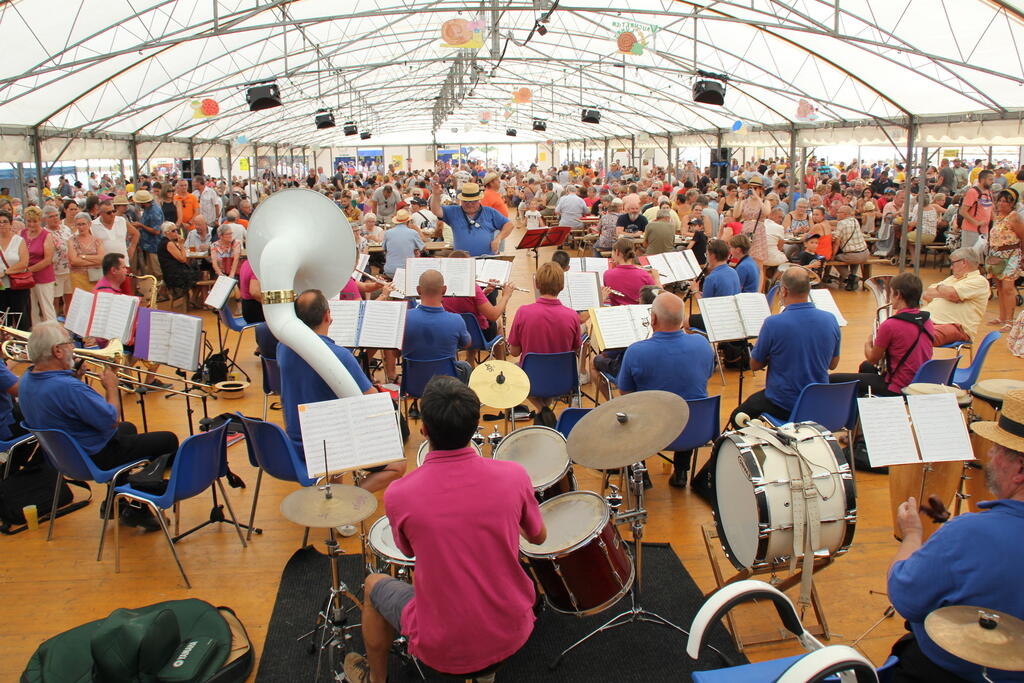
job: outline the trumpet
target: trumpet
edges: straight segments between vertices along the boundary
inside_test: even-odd
[[[16,328],[0,325],[0,333],[9,337],[27,341],[30,335],[30,332],[24,331]]]

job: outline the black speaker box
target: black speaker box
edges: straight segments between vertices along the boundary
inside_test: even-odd
[[[710,149],[710,164],[713,177],[718,180],[727,180],[729,173],[729,166],[731,158],[731,152],[730,148],[713,148]]]
[[[356,135],[358,133],[358,129],[355,122],[349,121],[344,124],[343,130],[345,135],[348,136]]]
[[[181,177],[186,180],[191,181],[194,176],[199,175],[204,175],[202,159],[183,159],[180,161],[181,167]]]
[[[370,131],[364,131],[359,134],[360,135],[360,139],[365,140],[366,140],[370,139],[372,135]]]
[[[542,119],[536,119],[536,117],[533,121],[533,125],[532,127],[534,131],[546,131],[546,120]]]
[[[720,106],[724,104],[725,90],[725,86],[722,82],[710,80],[699,80],[694,83],[693,88],[693,101],[700,103]]]
[[[582,109],[581,122],[597,124],[600,123],[601,115],[600,111],[595,109]]]
[[[246,100],[251,111],[258,111],[280,106],[282,105],[279,87],[275,84],[269,84],[250,87],[246,93]]]
[[[506,135],[512,137],[517,136],[517,130],[513,128],[509,128],[507,129],[506,130]]]
[[[335,127],[336,125],[334,114],[328,111],[323,112],[318,112],[315,116],[315,125],[318,130],[327,129]]]

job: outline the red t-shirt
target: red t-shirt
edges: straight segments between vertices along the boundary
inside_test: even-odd
[[[520,307],[516,312],[508,337],[509,345],[522,348],[520,359],[528,353],[555,353],[578,350],[581,344],[581,335],[579,319],[576,312],[564,306],[558,299],[538,298],[536,302]]]
[[[490,322],[486,317],[479,313],[479,308],[481,304],[489,302],[484,294],[482,288],[476,284],[474,296],[468,297],[451,297],[447,296],[443,298],[442,306],[447,311],[459,314],[466,313],[471,313],[476,317],[481,330],[485,330],[490,326]]]
[[[891,391],[898,393],[909,384],[922,364],[931,359],[933,354],[932,341],[927,335],[922,334],[915,347],[913,345],[919,334],[918,329],[914,323],[890,317],[880,325],[875,335],[874,346],[885,349],[887,367],[891,369],[895,367],[912,346],[913,347],[906,359],[896,370],[894,375],[887,374],[888,386]],[[934,337],[934,325],[930,319],[924,323],[924,329]],[[899,313],[907,312],[913,314],[919,313],[919,309],[902,309]]]
[[[604,285],[620,292],[623,296],[612,293],[609,299],[611,305],[615,306],[639,303],[640,291],[643,286],[655,284],[653,278],[649,272],[633,264],[615,265],[606,271],[603,278]]]

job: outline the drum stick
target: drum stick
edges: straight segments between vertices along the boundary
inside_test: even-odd
[[[389,282],[377,277],[358,269],[355,269],[355,273],[356,272],[366,277],[375,282],[384,286],[393,285],[393,283]],[[405,296],[405,292],[400,289],[396,287],[393,287],[393,290],[397,292],[403,296]]]

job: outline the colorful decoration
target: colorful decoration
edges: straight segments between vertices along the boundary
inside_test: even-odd
[[[240,135],[236,138],[236,142],[239,144],[247,144],[249,141],[248,137],[244,135]]]
[[[210,98],[205,98],[201,100],[192,100],[191,105],[193,112],[192,119],[199,119],[212,117],[218,115],[220,112],[219,104],[214,100]]]
[[[642,32],[623,31],[617,34],[616,41],[619,53],[637,55],[642,55],[647,45],[647,40]]]
[[[493,116],[492,112],[488,110],[489,111],[484,111],[480,113],[479,120],[480,125],[488,125],[491,121]]]
[[[465,19],[458,18],[445,21],[441,27],[442,47],[458,49],[475,49],[483,47],[483,36],[484,22],[480,20],[469,21]]]
[[[739,132],[743,127],[743,122],[739,120],[738,120],[733,123],[731,128],[732,132]]]
[[[512,101],[517,104],[524,104],[532,102],[532,92],[530,88],[522,87],[512,92]]]
[[[798,105],[796,115],[797,120],[806,121],[813,121],[818,119],[818,113],[816,107],[808,101],[804,99],[800,99]]]

